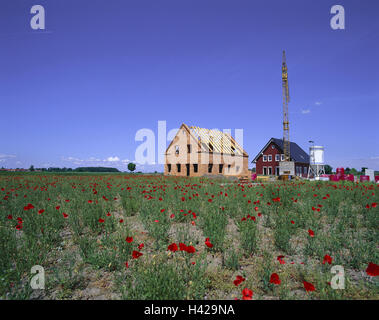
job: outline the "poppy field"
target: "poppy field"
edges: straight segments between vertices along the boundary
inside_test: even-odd
[[[9,173],[0,175],[0,299],[225,299],[229,300],[296,299],[379,299],[379,293],[379,222],[379,186],[372,183],[298,181],[242,184],[228,180],[169,177],[158,175],[112,174],[79,174]],[[45,289],[31,289],[30,282],[32,277],[31,268],[36,265],[44,267]],[[333,277],[337,275],[331,271],[333,266],[339,266],[339,275],[344,277],[344,288],[332,289]]]

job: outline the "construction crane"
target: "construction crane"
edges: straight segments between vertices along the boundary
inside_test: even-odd
[[[284,161],[290,161],[290,148],[289,129],[288,106],[288,104],[290,100],[289,96],[288,77],[288,76],[285,51],[283,51],[282,70],[282,80],[283,102],[283,143]]]

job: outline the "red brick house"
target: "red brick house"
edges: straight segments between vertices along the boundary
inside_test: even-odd
[[[281,139],[271,138],[268,142],[251,162],[256,164],[256,173],[259,175],[279,175],[279,162],[284,160],[283,145],[283,140]],[[298,176],[307,177],[309,166],[309,161],[310,159],[308,154],[294,142],[290,142],[290,149],[291,161],[295,161],[295,174]]]

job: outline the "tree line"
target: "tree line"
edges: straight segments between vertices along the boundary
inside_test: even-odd
[[[29,169],[29,171],[33,171],[52,172],[122,172],[116,168],[108,167],[78,167],[74,169],[72,168],[68,168],[64,167],[62,168],[58,167],[40,168],[35,168],[32,164]],[[131,173],[132,172],[136,169],[136,165],[133,163],[129,163],[128,165],[128,169]]]

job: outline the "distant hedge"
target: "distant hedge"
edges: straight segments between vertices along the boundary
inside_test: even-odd
[[[79,167],[75,169],[72,171],[79,172],[120,172],[117,168],[105,167]]]

